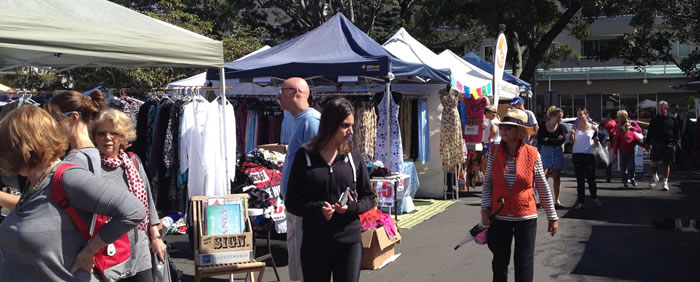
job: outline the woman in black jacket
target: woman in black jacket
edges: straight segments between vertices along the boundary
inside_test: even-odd
[[[350,137],[353,133],[354,113],[351,103],[347,99],[339,98],[326,103],[320,121],[318,135],[298,150],[291,168],[287,197],[285,204],[289,212],[303,218],[301,256],[303,274],[305,282],[330,281],[333,273],[333,282],[355,282],[359,280],[362,251],[359,215],[372,208],[375,195],[371,190],[369,176],[363,159],[357,151],[352,151]],[[341,201],[346,191],[350,191],[347,196],[347,202]]]

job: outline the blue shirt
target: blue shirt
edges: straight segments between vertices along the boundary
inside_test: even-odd
[[[291,138],[292,128],[294,123],[294,119],[295,119],[293,115],[287,111],[284,111],[284,116],[281,127],[281,138],[280,143],[283,144],[289,144],[290,138]]]
[[[318,111],[312,108],[309,108],[296,116],[293,123],[291,134],[287,150],[283,169],[282,178],[281,193],[284,200],[286,198],[287,186],[289,179],[289,175],[294,158],[299,148],[317,134],[321,115]]]

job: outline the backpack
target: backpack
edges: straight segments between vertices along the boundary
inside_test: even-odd
[[[88,230],[86,225],[69,202],[62,184],[62,176],[66,169],[77,166],[73,164],[64,163],[59,165],[54,174],[51,181],[51,199],[57,206],[63,209],[69,216],[86,241],[88,241],[112,218],[96,214],[93,218],[93,223]],[[131,256],[130,241],[127,233],[112,243],[101,249],[94,255],[94,262],[96,271],[103,280],[105,277],[105,271],[111,268],[122,264],[128,261]],[[133,153],[129,152],[129,156],[138,170],[138,163],[134,157]]]

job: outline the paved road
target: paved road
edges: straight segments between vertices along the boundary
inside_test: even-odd
[[[603,203],[602,207],[596,207],[589,201],[583,211],[564,209],[558,211],[561,218],[559,233],[552,238],[546,231],[547,225],[543,211],[540,210],[535,258],[535,281],[700,281],[700,234],[697,227],[690,227],[691,220],[700,222],[700,177],[696,174],[689,177],[673,176],[671,180],[671,190],[667,192],[648,189],[646,176],[641,178],[639,188],[633,189],[621,189],[619,183],[599,183],[599,196]],[[490,263],[491,255],[487,247],[471,243],[456,251],[451,250],[468,229],[479,220],[480,193],[462,194],[460,201],[441,214],[409,230],[403,230],[403,243],[398,246],[397,252],[402,254],[398,260],[377,271],[362,271],[361,281],[489,281],[491,277]],[[180,250],[175,256],[178,267],[185,272],[184,281],[193,281],[191,252],[187,252],[185,242],[174,243]],[[273,249],[282,281],[288,281],[286,254],[283,241],[274,241]],[[563,178],[562,201],[567,207],[573,205],[576,195],[575,180],[570,174]],[[263,281],[276,281],[272,268],[267,268]],[[183,241],[185,235],[170,240]],[[258,248],[259,253],[268,252],[263,248]],[[513,280],[512,265],[509,279]],[[209,281],[223,281],[216,278]]]

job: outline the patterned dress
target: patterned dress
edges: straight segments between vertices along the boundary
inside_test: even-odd
[[[440,99],[443,107],[442,118],[442,123],[440,145],[440,154],[443,164],[448,167],[452,167],[464,163],[464,154],[462,136],[462,131],[459,113],[457,109],[457,105],[459,97],[459,92],[454,90],[449,90],[449,92],[443,89],[444,90],[440,90]]]
[[[403,172],[403,152],[401,136],[398,117],[399,113],[399,105],[397,104],[390,98],[390,112],[386,114],[386,106],[387,100],[385,96],[378,106],[378,114],[379,112],[377,131],[376,160],[382,161],[389,169],[393,173],[399,173]],[[386,136],[387,132],[387,125],[390,129],[390,142],[387,144]],[[389,153],[391,157],[391,164],[388,163],[388,157]]]

